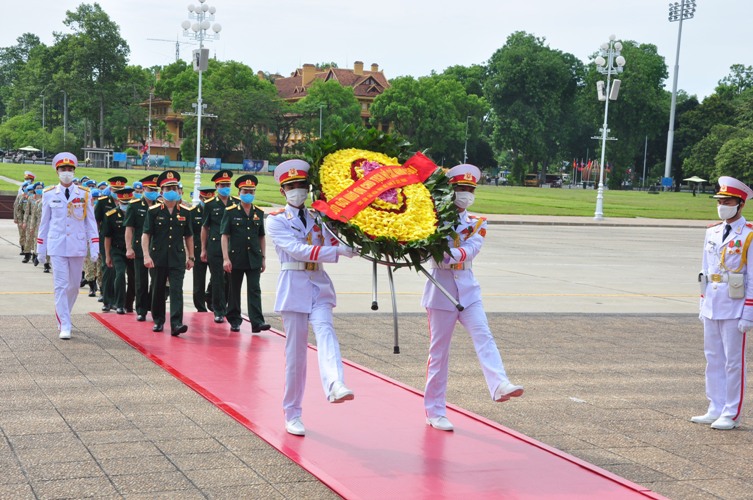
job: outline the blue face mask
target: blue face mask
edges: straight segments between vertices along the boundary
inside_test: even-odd
[[[143,193],[134,193],[134,198],[137,199],[141,199],[143,195]]]
[[[163,193],[163,199],[169,202],[176,202],[181,199],[181,198],[180,194],[176,191],[167,191]]]
[[[216,189],[219,196],[226,197],[230,196],[231,191],[231,187],[221,187]]]
[[[35,192],[38,195],[42,195],[43,193],[43,189],[36,189]]]
[[[91,197],[93,198],[97,198],[101,195],[99,190],[97,189],[92,189],[91,192]]]
[[[120,205],[120,209],[124,212],[126,212],[128,210],[129,206],[129,204],[121,203]]]
[[[110,196],[111,194],[111,189],[108,187],[105,188],[105,189],[100,192],[102,196]]]
[[[251,204],[256,196],[254,194],[244,193],[246,194],[241,194],[240,197],[241,202],[247,204]]]
[[[144,193],[144,197],[150,201],[154,201],[158,198],[159,194],[158,192],[154,191],[145,191]]]

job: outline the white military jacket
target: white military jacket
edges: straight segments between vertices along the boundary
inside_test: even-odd
[[[707,318],[716,320],[733,319],[740,319],[753,320],[753,279],[750,278],[753,271],[753,245],[748,249],[747,264],[743,266],[742,259],[742,253],[746,239],[753,230],[753,224],[747,224],[745,218],[741,217],[733,223],[727,239],[722,240],[724,223],[718,223],[706,229],[702,260],[702,271],[708,282],[702,291],[701,308],[700,314]],[[728,288],[728,276],[730,272],[741,273],[745,275],[745,297],[738,299],[730,298]]]
[[[90,201],[91,195],[87,189],[73,184],[69,187],[69,199],[65,198],[65,188],[59,184],[48,188],[43,192],[42,203],[42,212],[37,239],[37,250],[40,255],[45,255],[71,257],[83,257],[87,255],[88,249],[87,245],[91,244],[91,249],[98,249],[99,239],[92,203]],[[93,260],[97,256],[92,254]]]
[[[274,311],[311,313],[313,303],[336,306],[336,295],[332,281],[323,269],[322,264],[337,262],[337,240],[316,223],[309,210],[305,210],[307,222],[305,228],[299,217],[297,208],[286,205],[284,209],[271,213],[266,219],[266,234],[270,236],[275,246],[281,265]],[[304,269],[308,263],[311,270]],[[296,266],[300,269],[291,269]]]
[[[487,223],[485,218],[470,215],[467,211],[461,211],[454,235],[449,238],[449,245],[451,249],[451,258],[439,263],[432,260],[431,274],[462,306],[467,306],[481,300],[481,288],[475,277],[471,268],[472,262],[480,251],[485,238]],[[453,311],[455,307],[450,301],[431,281],[427,281],[422,299],[422,306],[428,308]]]

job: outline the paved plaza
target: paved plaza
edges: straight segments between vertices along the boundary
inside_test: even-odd
[[[490,401],[470,339],[459,328],[453,340],[448,401],[674,499],[753,498],[753,437],[750,408],[740,429],[724,432],[689,423],[688,417],[705,412],[702,327],[697,317],[698,289],[695,277],[699,271],[704,222],[612,220],[495,217],[474,271],[481,281],[490,322],[511,379],[527,388],[523,398],[499,405]],[[0,313],[0,474],[0,498],[160,497],[179,498],[330,498],[335,496],[326,486],[115,336],[86,313],[99,310],[97,301],[82,293],[75,308],[73,340],[58,341],[53,312],[51,276],[28,264],[21,264],[13,221],[0,222]],[[393,355],[393,324],[386,270],[378,268],[379,311],[371,312],[371,264],[361,258],[327,266],[339,295],[335,318],[343,357],[422,391],[428,343],[426,318],[419,305],[424,279],[408,268],[395,271],[401,354]],[[279,317],[271,312],[279,263],[272,259],[262,281],[264,307],[272,327],[281,328]],[[190,271],[186,276],[186,307],[190,306]]]

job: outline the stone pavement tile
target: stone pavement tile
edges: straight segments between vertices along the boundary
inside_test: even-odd
[[[0,498],[6,499],[34,499],[38,498],[34,493],[31,487],[28,483],[0,483]]]
[[[0,399],[2,402],[2,412],[15,411],[44,410],[51,410],[53,406],[46,394],[40,390],[35,385],[25,390],[0,390]]]
[[[633,438],[617,433],[610,432],[608,433],[589,433],[580,437],[585,441],[589,442],[600,448],[621,448],[635,446],[642,446],[644,443]]]
[[[15,459],[2,459],[0,462],[0,485],[14,483],[26,483],[27,479],[21,467]],[[1,494],[0,498],[3,498]]]
[[[588,449],[596,449],[595,446],[583,440],[571,435],[552,435],[547,437],[546,442],[549,445],[566,452],[570,452],[570,450],[577,449],[581,450]]]
[[[325,485],[317,481],[305,481],[303,482],[295,482],[275,484],[275,488],[286,498],[300,500],[313,500],[336,499],[342,498]]]
[[[49,447],[33,448],[20,448],[15,450],[16,455],[23,466],[28,467],[36,465],[86,461],[91,460],[91,455],[86,447],[79,443],[78,444],[57,446],[52,442]]]
[[[208,498],[220,500],[255,499],[275,500],[276,499],[282,500],[286,498],[283,494],[278,491],[273,485],[265,484],[252,485],[204,490],[204,494],[206,494]]]
[[[60,432],[62,433],[35,434],[12,436],[8,438],[10,442],[15,450],[30,448],[47,448],[51,446],[58,447],[72,446],[70,447],[80,446],[81,442],[76,435],[70,432]]]
[[[186,476],[197,488],[201,490],[226,487],[231,486],[243,486],[259,484],[265,484],[266,482],[260,475],[253,470],[247,467],[242,467],[238,468],[214,469],[196,469],[183,471]]]
[[[253,468],[259,475],[267,481],[273,484],[286,483],[292,483],[312,481],[317,480],[314,476],[296,464],[290,462],[285,464],[267,465],[254,465]]]
[[[219,469],[245,467],[247,464],[242,461],[239,457],[230,451],[221,452],[177,454],[171,453],[168,458],[181,470],[185,471],[199,469]]]
[[[119,493],[127,497],[130,494],[156,493],[167,492],[198,492],[198,488],[188,480],[185,475],[178,471],[168,471],[164,472],[145,473],[109,476]]]
[[[633,461],[610,451],[598,448],[591,448],[587,449],[571,449],[567,452],[585,461],[597,466],[602,467],[618,464],[631,464]]]
[[[278,455],[282,456],[276,449],[272,448],[264,441],[256,435],[247,430],[246,434],[219,435],[213,434],[219,442],[229,450],[235,452],[257,452],[261,454],[267,453],[274,457],[275,453],[268,453],[271,449]]]
[[[638,484],[645,485],[648,483],[660,481],[671,481],[675,478],[642,464],[631,463],[627,464],[616,464],[609,467],[608,470],[615,474]]]
[[[193,424],[184,417],[180,418],[171,418],[172,424],[156,427],[151,425],[147,426],[143,425],[139,426],[144,435],[153,440],[188,439],[196,440],[210,438],[209,434],[203,429],[197,425]]]
[[[44,481],[38,481],[33,483],[35,494],[42,498],[74,498],[115,496],[117,492],[112,483],[105,477],[89,477]]]
[[[677,457],[672,460],[651,462],[651,468],[672,478],[681,480],[700,479],[713,479],[718,477],[719,471],[705,467],[684,458]]]
[[[291,463],[288,458],[276,449],[269,447],[265,449],[232,450],[243,461],[250,466],[255,467],[270,465],[279,466]]]
[[[144,434],[138,429],[134,427],[125,429],[107,430],[79,431],[77,434],[81,441],[88,446],[97,445],[103,445],[117,443],[140,442],[145,440]]]
[[[753,499],[753,481],[749,476],[747,481],[743,480],[728,479],[722,480],[718,479],[704,480],[690,480],[685,482],[718,497],[740,500],[748,500]]]
[[[39,434],[62,433],[70,430],[65,421],[60,416],[56,417],[43,419],[30,419],[26,421],[11,421],[0,424],[0,426],[7,436],[13,436],[33,434]]]
[[[672,462],[680,458],[676,454],[650,446],[633,446],[635,447],[619,448],[611,448],[607,450],[624,457],[634,462],[643,463]]]
[[[151,455],[147,456],[126,458],[111,458],[99,460],[100,465],[107,475],[111,476],[128,475],[146,473],[177,472],[175,464],[169,459],[163,455]]]
[[[102,470],[98,464],[91,457],[87,460],[81,461],[65,462],[43,463],[44,464],[26,466],[25,469],[29,479],[33,482],[81,478],[100,477],[104,476]]]
[[[205,437],[197,439],[174,439],[164,438],[153,441],[161,451],[166,454],[175,454],[224,452],[228,450],[219,441],[212,437]]]
[[[98,444],[88,445],[93,456],[98,460],[117,458],[121,458],[144,457],[158,455],[162,455],[162,452],[152,443],[148,441],[139,441],[135,442],[126,442],[122,443],[116,442],[104,444]]]
[[[101,409],[105,410],[101,415],[98,411],[87,415],[82,415],[70,416],[66,413],[64,417],[66,421],[75,432],[94,431],[123,430],[133,426],[127,418],[118,412],[106,411],[112,409],[103,407]]]
[[[195,489],[192,490],[184,491],[156,492],[148,493],[130,493],[122,496],[121,498],[128,500],[201,500],[206,499],[205,493]],[[246,497],[249,498],[264,498],[262,497]],[[239,498],[244,498],[242,497],[236,497],[236,500]]]
[[[132,419],[131,417],[135,417],[155,415],[171,415],[177,418],[183,415],[179,409],[173,406],[169,406],[146,399],[139,402],[119,407],[120,411],[126,416]]]
[[[249,446],[266,446],[266,444],[263,440],[236,421],[232,420],[216,424],[201,424],[201,427],[209,434],[219,439],[235,437],[245,437]]]
[[[681,500],[708,500],[713,497],[706,491],[700,488],[688,481],[654,481],[656,482],[640,483],[644,486],[670,499]]]

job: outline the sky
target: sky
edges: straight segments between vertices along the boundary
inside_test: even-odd
[[[220,39],[205,44],[217,59],[240,61],[253,69],[287,76],[306,63],[336,62],[339,67],[352,68],[354,61],[363,61],[366,70],[375,62],[388,78],[408,75],[419,77],[456,65],[484,64],[512,32],[524,31],[545,39],[549,47],[572,54],[586,62],[613,33],[618,39],[654,44],[668,66],[667,90],[671,90],[676,56],[679,23],[668,21],[668,1],[636,0],[619,2],[606,0],[459,0],[382,0],[375,2],[336,0],[206,0],[217,9],[214,22],[222,25]],[[731,64],[753,65],[752,45],[747,34],[753,24],[753,11],[744,0],[698,0],[695,18],[683,22],[678,88],[701,99],[712,93],[719,80],[728,75]],[[101,7],[119,27],[130,48],[129,63],[142,66],[165,65],[175,61],[175,41],[188,42],[179,25],[188,18],[187,6],[200,0],[98,0]],[[26,32],[37,34],[44,44],[53,44],[53,32],[67,32],[63,22],[66,10],[74,10],[82,0],[27,0],[5,4],[3,9],[8,25],[0,33],[0,48],[15,45],[17,37]],[[188,61],[194,46],[180,43],[181,58]],[[624,71],[631,70],[629,59]]]

